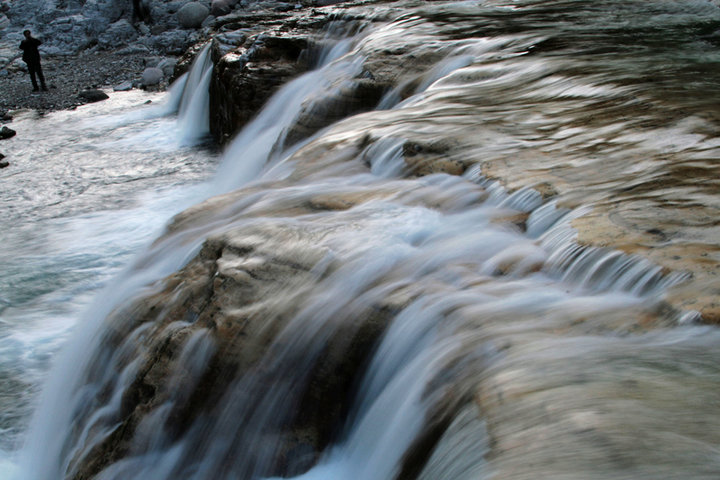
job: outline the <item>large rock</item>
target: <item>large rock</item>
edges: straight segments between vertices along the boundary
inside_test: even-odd
[[[176,16],[178,22],[183,28],[190,29],[198,28],[209,14],[210,10],[204,5],[198,2],[189,2],[177,11]]]
[[[308,235],[301,230],[268,228],[237,231],[209,239],[195,258],[182,271],[166,279],[164,288],[114,316],[112,330],[106,338],[108,350],[121,343],[137,326],[154,324],[153,333],[139,336],[137,360],[142,366],[123,395],[123,415],[118,420],[122,426],[100,439],[94,448],[78,455],[73,478],[91,478],[147,435],[141,422],[151,413],[171,405],[178,425],[190,426],[194,421],[236,408],[241,402],[222,400],[230,387],[245,376],[255,376],[259,385],[274,381],[275,372],[258,367],[273,345],[276,335],[288,327],[296,312],[298,299],[312,291],[318,281],[314,266],[325,259],[328,251],[309,233],[308,249],[297,249],[287,240],[297,235]],[[312,464],[332,439],[348,410],[350,393],[376,342],[384,330],[392,310],[384,305],[373,305],[355,314],[352,322],[331,322],[323,331],[328,343],[313,354],[307,389],[291,390],[304,414],[295,418],[292,412],[277,412],[279,417],[286,413],[290,421],[273,433],[280,446],[262,472],[270,476],[298,474]],[[171,383],[193,340],[210,345],[205,364],[194,373],[183,374],[181,384]],[[248,456],[263,454],[263,444],[252,442],[240,432],[236,439]],[[177,222],[195,222],[194,212],[178,217]],[[291,451],[296,459],[288,461],[286,453]],[[91,412],[82,412],[82,418],[91,418]]]
[[[120,19],[108,27],[106,31],[99,35],[98,40],[99,45],[104,48],[115,48],[132,42],[138,38],[138,33],[128,20],[124,19]]]
[[[175,30],[168,30],[148,37],[148,43],[150,47],[168,54],[177,55],[181,55],[193,42],[196,39],[194,31],[177,29]]]
[[[97,38],[102,37],[109,39],[109,43],[112,44],[112,36],[108,37],[109,29],[111,25],[119,20],[126,14],[126,10],[129,6],[129,2],[112,0],[87,0],[80,15],[84,18],[84,23],[87,35],[91,38]],[[122,38],[117,39],[118,42],[127,41],[124,34]]]
[[[177,64],[177,60],[174,58],[166,58],[159,61],[156,67],[162,70],[165,78],[169,78],[173,76]]]
[[[249,121],[266,102],[284,83],[310,68],[306,58],[301,58],[301,53],[307,49],[312,39],[308,34],[293,33],[256,36],[249,38],[242,47],[222,57],[216,66],[210,86],[211,119],[210,124],[211,131],[216,140],[222,143]],[[216,41],[213,45],[214,54],[223,52],[226,48],[220,43]]]
[[[213,0],[212,2],[210,11],[213,16],[217,17],[221,16],[226,15],[232,11],[233,7],[237,4],[237,0]]]
[[[109,98],[107,94],[100,90],[96,89],[90,89],[81,92],[78,96],[85,101],[89,103],[92,103],[104,100]]]
[[[160,83],[164,77],[164,74],[162,70],[156,67],[148,67],[143,71],[142,78],[142,84],[148,86],[156,85]]]
[[[12,137],[16,135],[16,131],[7,127],[8,126],[3,126],[0,130],[0,139],[7,139]]]

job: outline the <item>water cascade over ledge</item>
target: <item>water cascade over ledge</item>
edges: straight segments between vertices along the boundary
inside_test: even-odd
[[[689,199],[710,211],[718,206],[712,161],[720,151],[715,114],[707,114],[706,83],[685,83],[684,68],[720,69],[705,33],[720,25],[720,8],[708,2],[522,2],[510,6],[493,2],[398,2],[386,8],[352,7],[346,21],[367,21],[356,36],[334,42],[317,67],[284,85],[228,145],[209,191],[218,194],[173,217],[165,231],[85,313],[82,326],[56,361],[28,435],[18,479],[224,479],[381,480],[717,478],[720,473],[720,413],[716,390],[720,375],[720,331],[698,321],[703,313],[672,296],[707,277],[667,267],[685,237],[678,233],[649,254],[646,242],[618,234],[604,219],[635,227],[642,209],[665,215]],[[191,99],[173,93],[182,133],[206,131],[206,91],[213,72],[207,46],[179,85],[202,93]],[[663,77],[662,92],[635,64],[659,74],[671,66],[678,78]],[[691,233],[692,245],[705,245],[700,213]],[[690,167],[702,182],[692,183],[676,171]],[[658,228],[641,227],[637,236],[661,237]],[[357,107],[369,97],[377,101],[374,110]]]

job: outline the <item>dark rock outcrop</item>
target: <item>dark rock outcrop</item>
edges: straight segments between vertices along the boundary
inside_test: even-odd
[[[280,87],[309,68],[309,64],[300,56],[311,44],[310,34],[288,34],[281,32],[269,32],[250,36],[242,46],[226,54],[223,50],[223,45],[218,42],[213,43],[213,58],[220,57],[216,64],[210,87],[210,129],[216,142],[223,143],[248,122]]]
[[[101,90],[95,89],[89,89],[91,90],[86,90],[79,93],[78,96],[83,100],[89,103],[92,103],[108,99],[109,98],[107,94]]]
[[[16,131],[6,126],[3,126],[0,130],[0,139],[7,139],[12,137],[16,135]]]
[[[137,355],[141,362],[137,375],[123,395],[123,407],[116,428],[91,450],[72,460],[69,478],[92,478],[106,466],[128,454],[133,444],[144,441],[141,422],[155,411],[172,405],[171,428],[178,438],[198,419],[210,419],[221,409],[235,409],[234,403],[222,404],[229,390],[243,386],[239,379],[252,374],[256,388],[265,383],[270,390],[281,372],[266,368],[268,358],[274,358],[273,348],[283,348],[281,332],[288,327],[304,297],[318,280],[313,269],[326,253],[323,248],[300,255],[281,237],[302,232],[258,231],[253,236],[244,230],[208,240],[195,259],[180,271],[166,280],[161,290],[116,313],[107,323],[109,330],[104,341],[109,348],[118,348],[137,329],[153,324],[151,331],[138,338]],[[297,474],[313,464],[322,450],[330,443],[348,412],[352,390],[377,340],[384,330],[392,311],[391,307],[378,305],[346,321],[334,319],[322,331],[328,338],[316,352],[305,351],[276,368],[292,371],[299,381],[289,392],[298,398],[302,415],[277,413],[279,421],[275,434],[280,445],[270,462],[268,476]],[[186,373],[179,384],[170,385],[169,379],[176,377],[188,339],[203,334],[214,347],[204,366],[193,374]],[[249,404],[236,411],[238,424],[250,423],[258,405]],[[236,442],[250,442],[242,449],[248,457],[262,455],[263,444],[254,444],[240,435]],[[194,222],[193,213],[189,212],[178,222]]]

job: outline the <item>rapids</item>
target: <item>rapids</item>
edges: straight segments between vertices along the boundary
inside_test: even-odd
[[[285,85],[227,146],[212,179],[206,180],[215,158],[198,143],[207,132],[207,85],[213,72],[207,46],[161,107],[125,111],[141,94],[116,95],[123,113],[107,116],[108,105],[19,120],[18,126],[55,133],[27,147],[25,168],[9,177],[3,231],[2,336],[3,428],[10,433],[5,471],[16,480],[97,479],[445,479],[711,479],[720,476],[720,331],[699,321],[715,290],[717,187],[720,7],[708,1],[489,1],[481,2],[382,2],[335,13],[333,21],[366,22],[355,37],[331,40],[317,67]],[[296,142],[297,125],[368,78],[393,83],[374,110],[344,118]],[[30,160],[42,156],[49,170],[37,176]],[[27,427],[29,404],[37,405]]]

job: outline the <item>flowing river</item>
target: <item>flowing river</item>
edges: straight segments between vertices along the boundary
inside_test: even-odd
[[[210,63],[207,47],[170,94],[116,93],[109,101],[39,118],[28,111],[12,122],[19,135],[3,144],[14,164],[0,173],[3,201],[0,264],[0,476],[21,480],[96,479],[468,479],[711,479],[720,476],[720,331],[701,322],[717,297],[720,117],[720,7],[709,1],[489,1],[481,2],[388,2],[358,7],[344,20],[355,34],[341,38],[331,29],[316,68],[285,84],[219,155],[206,141]],[[383,78],[392,68],[401,71],[372,110],[338,118],[339,105],[363,80]]]

